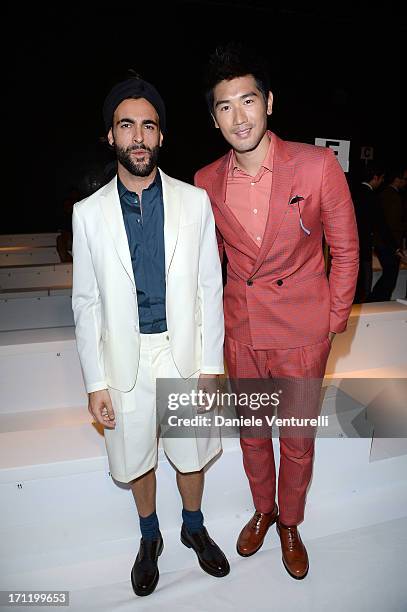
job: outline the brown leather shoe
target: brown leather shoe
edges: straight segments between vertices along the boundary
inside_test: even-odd
[[[278,508],[276,503],[273,510],[271,513],[261,513],[256,511],[250,521],[245,525],[240,534],[236,546],[238,554],[244,557],[248,557],[256,553],[262,546],[266,534],[269,528],[276,520],[278,516]]]
[[[276,526],[281,541],[282,555],[282,561],[288,573],[295,579],[302,579],[307,575],[309,568],[309,562],[307,552],[296,526],[284,526],[278,519]]]

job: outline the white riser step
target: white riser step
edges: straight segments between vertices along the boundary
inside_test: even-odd
[[[72,264],[68,263],[61,263],[57,264],[48,264],[29,266],[18,266],[4,267],[0,268],[0,290],[32,288],[57,287],[63,287],[72,286]]]
[[[0,420],[1,429],[0,440],[0,482],[3,494],[3,526],[24,523],[33,512],[52,519],[63,499],[62,513],[98,512],[97,499],[104,495],[110,482],[103,434],[91,424],[92,419],[86,408],[77,408],[31,412],[23,414],[3,415]],[[343,438],[343,424],[346,419],[349,423],[360,411],[360,404],[356,402],[352,411],[352,403],[349,398],[344,413],[330,422],[330,436],[317,439],[318,470],[316,474],[322,482],[321,488],[313,483],[311,498],[316,494],[319,500],[329,498],[341,486],[345,492],[362,484],[362,488],[369,487],[386,475],[386,465],[393,464],[389,482],[407,479],[407,443],[401,439],[401,451],[396,449],[395,456],[385,461],[374,461],[371,438]],[[222,496],[227,500],[222,506],[235,506],[240,495],[243,475],[239,441],[235,438],[223,438],[224,453],[208,472],[221,474],[218,480],[219,490],[213,498],[215,517],[223,511],[216,506]],[[328,391],[322,410],[331,419],[337,399]],[[122,491],[126,486],[119,484],[112,487],[112,494],[108,497],[117,511]],[[81,504],[78,509],[74,493],[76,487],[81,490]],[[400,441],[389,440],[387,446],[390,455]],[[163,453],[160,448],[160,465],[168,475]],[[57,485],[61,491],[50,500],[47,492],[53,491]],[[165,495],[166,503],[170,504],[171,496],[167,491]],[[278,448],[278,440],[274,439],[274,447]],[[227,474],[233,474],[234,478],[227,478]]]
[[[0,331],[4,331],[28,329],[36,329],[52,327],[60,327],[73,326],[74,324],[71,300],[71,295],[49,295],[45,292],[45,296],[29,297],[24,297],[5,299],[0,293]]]
[[[32,298],[52,296],[59,295],[72,296],[72,287],[55,287],[33,288],[19,288],[7,290],[0,290],[0,299],[5,300],[24,298]],[[48,327],[52,327],[49,324]]]
[[[74,327],[63,327],[38,330],[27,330],[15,332],[0,332],[0,413],[7,413],[43,409],[85,405],[87,401],[74,335]]]
[[[353,306],[347,329],[344,333],[336,335],[326,369],[327,374],[338,372],[342,373],[357,370],[388,367],[400,365],[407,365],[407,353],[405,348],[407,344],[407,305],[395,301],[391,302],[373,303]]]
[[[73,328],[64,327],[38,330],[8,331],[0,332],[0,413],[83,405],[86,401],[85,391],[81,375]],[[327,374],[344,373],[347,377],[351,371],[370,370],[374,368],[386,368],[385,376],[393,376],[395,371],[399,368],[405,369],[407,365],[407,306],[397,302],[354,306],[347,331],[335,338],[327,369]],[[23,389],[21,383],[22,379],[24,383]]]
[[[52,247],[9,247],[0,247],[0,267],[8,266],[44,264],[45,263],[50,264],[61,263],[56,247]]]
[[[48,232],[46,233],[24,234],[4,234],[0,235],[0,247],[21,246],[21,247],[46,246],[55,246],[58,233],[56,232]]]

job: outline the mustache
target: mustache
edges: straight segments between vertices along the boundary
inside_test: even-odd
[[[133,145],[127,149],[128,152],[137,151],[147,151],[151,153],[152,151],[150,148],[144,145]]]

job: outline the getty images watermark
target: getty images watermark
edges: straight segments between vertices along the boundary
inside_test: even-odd
[[[211,393],[207,390],[194,388],[186,392],[173,392],[168,394],[168,406],[169,410],[176,410],[181,407],[190,406],[198,408],[204,408],[207,412],[218,406],[236,406],[236,405],[249,407],[253,410],[257,410],[261,407],[271,406],[276,407],[280,404],[280,399],[281,391],[270,393],[248,393],[244,392],[240,393],[222,391],[218,389]]]
[[[364,438],[397,438],[407,440],[407,378],[383,379],[343,378],[322,380],[317,378],[301,379],[290,378],[202,380],[192,377],[188,379],[157,379],[157,427],[163,437],[210,437],[217,434],[220,427],[222,437],[284,437],[301,436]]]
[[[275,426],[280,427],[313,427],[328,426],[328,417],[320,415],[316,417],[279,417],[275,414],[262,414],[261,416],[241,414],[239,416],[231,417],[215,413],[208,415],[201,412],[208,413],[219,407],[226,408],[242,408],[245,414],[247,410],[256,411],[269,408],[275,409],[280,406],[282,390],[272,393],[260,392],[244,393],[226,392],[217,390],[211,393],[202,389],[192,389],[188,392],[173,392],[168,394],[168,410],[175,411],[184,408],[191,407],[197,409],[198,415],[180,416],[172,414],[167,417],[167,424],[171,427],[210,427],[214,425],[218,427],[264,427],[265,423],[269,427]]]
[[[184,381],[161,382],[167,386],[165,390],[161,388],[162,399],[159,424],[164,436],[172,436],[187,437],[191,435],[210,436],[215,427],[228,429],[227,435],[235,436],[244,431],[249,432],[256,428],[256,436],[269,437],[272,427],[294,429],[315,428],[328,426],[328,417],[315,414],[315,407],[311,415],[302,409],[297,415],[283,409],[285,395],[290,406],[290,390],[285,384],[285,389],[265,390],[267,383],[257,380],[253,381],[245,380],[238,391],[219,389],[215,383],[212,391],[197,386],[196,382]]]

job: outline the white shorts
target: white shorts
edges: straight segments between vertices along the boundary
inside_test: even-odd
[[[169,332],[155,334],[141,334],[141,341],[139,365],[135,386],[128,392],[122,392],[112,388],[108,389],[112,401],[116,423],[115,429],[105,428],[104,432],[110,471],[115,480],[126,483],[144,474],[157,465],[157,458],[156,378],[182,379],[171,355]],[[168,458],[180,472],[191,472],[200,470],[222,450],[219,433],[213,434],[204,438],[190,437],[162,437],[163,448]],[[199,372],[192,376],[198,378]]]

